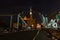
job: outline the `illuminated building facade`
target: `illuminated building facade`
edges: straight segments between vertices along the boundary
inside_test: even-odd
[[[33,28],[37,27],[36,26],[35,19],[33,19],[32,14],[32,9],[30,9],[30,17],[29,18],[26,16],[23,17],[23,19],[27,24]]]

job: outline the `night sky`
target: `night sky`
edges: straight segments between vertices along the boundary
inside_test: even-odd
[[[1,0],[0,3],[0,14],[3,13],[3,14],[6,13],[15,13],[21,11],[30,7],[31,5],[34,11],[38,11],[44,14],[48,14],[56,10],[59,10],[60,8],[60,0],[15,0],[17,1],[13,0]]]
[[[39,14],[38,13],[40,12],[45,15],[48,14],[49,14],[57,10],[60,10],[60,0],[1,0],[0,3],[0,14],[18,14],[20,12],[24,11],[25,13],[23,14],[28,14],[29,12],[29,8],[32,7],[33,11],[34,18],[35,16],[39,21]]]

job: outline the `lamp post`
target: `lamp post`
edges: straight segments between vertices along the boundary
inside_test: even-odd
[[[10,28],[12,28],[12,15],[10,18]]]
[[[30,16],[32,16],[32,9],[30,7]]]
[[[17,30],[19,26],[19,18],[20,14],[18,14],[17,23]]]

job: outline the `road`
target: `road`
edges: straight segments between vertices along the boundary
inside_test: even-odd
[[[51,40],[51,36],[49,35],[50,34],[45,31],[41,31],[43,30],[39,31],[38,35],[35,37],[35,40]]]
[[[34,31],[20,31],[20,32],[13,32],[13,33],[2,33],[2,34],[0,33],[0,40],[33,40],[34,39],[34,40],[53,40],[51,39],[52,37],[51,35],[50,36],[49,33],[43,30],[39,30],[39,32],[37,30],[34,30]],[[37,32],[39,33],[37,34]],[[34,37],[36,38],[34,39]],[[36,34],[37,34],[37,37]],[[35,36],[36,36],[36,37]]]

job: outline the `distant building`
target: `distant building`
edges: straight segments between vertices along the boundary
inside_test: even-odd
[[[24,18],[23,16],[23,20],[30,26],[32,26],[32,28],[36,28],[35,27],[36,24],[34,19],[30,16],[29,18],[25,16]]]
[[[56,17],[58,28],[60,28],[60,13],[56,15]]]

